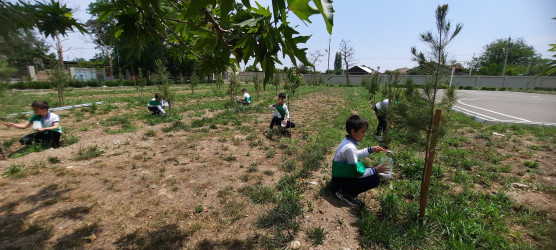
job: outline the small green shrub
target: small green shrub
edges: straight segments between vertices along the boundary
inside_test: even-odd
[[[48,157],[48,162],[52,164],[60,163],[62,161],[56,156],[50,156],[52,157]]]
[[[196,213],[200,213],[204,211],[203,207],[201,205],[197,205],[194,209],[195,214]]]
[[[156,131],[151,129],[147,131],[143,134],[148,137],[152,137],[156,136]]]
[[[540,164],[538,163],[540,162],[536,162],[526,161],[524,162],[524,166],[531,168],[538,168]]]
[[[18,164],[12,164],[10,167],[3,172],[2,176],[6,178],[16,179],[17,178],[21,178],[25,176],[24,172],[23,171],[24,166],[22,166]]]
[[[321,245],[323,244],[325,239],[328,232],[325,231],[324,228],[319,226],[320,227],[315,227],[311,229],[307,232],[307,237],[309,238],[313,245]]]
[[[100,156],[101,155],[103,154],[103,150],[99,149],[97,145],[95,144],[96,145],[91,145],[89,146],[85,149],[80,148],[77,153],[73,160],[85,160]]]

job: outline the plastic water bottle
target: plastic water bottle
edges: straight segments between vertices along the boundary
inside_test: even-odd
[[[32,125],[32,129],[34,130],[38,130],[42,128],[42,126],[41,121],[34,121]]]
[[[384,166],[390,168],[390,170],[386,172],[382,173],[379,173],[379,176],[382,178],[386,180],[388,180],[392,178],[392,174],[393,168],[394,163],[392,158],[388,156],[384,156],[380,159],[379,164],[379,165],[386,164],[388,164]]]

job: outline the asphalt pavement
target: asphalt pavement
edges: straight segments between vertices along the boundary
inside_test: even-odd
[[[514,123],[540,125],[556,126],[556,95],[531,93],[504,91],[466,90],[457,90],[458,103],[452,108],[455,110],[473,117],[478,121],[488,123]]]

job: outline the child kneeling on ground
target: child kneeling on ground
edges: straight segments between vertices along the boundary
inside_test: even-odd
[[[235,101],[239,104],[248,105],[251,103],[251,97],[249,93],[248,94],[245,88],[242,89],[243,94],[243,98],[239,98]]]
[[[289,111],[287,106],[284,102],[286,98],[286,96],[283,92],[278,95],[278,102],[269,106],[269,108],[273,110],[273,116],[267,135],[269,138],[272,134],[273,126],[277,125],[281,126],[282,122],[286,122],[286,128],[293,128],[296,126],[294,122],[289,121],[290,117]]]
[[[60,145],[60,139],[62,132],[62,128],[60,125],[60,120],[59,116],[49,111],[49,103],[41,100],[33,102],[31,106],[34,114],[26,123],[17,124],[11,123],[3,123],[7,126],[22,129],[32,126],[36,133],[29,134],[21,138],[19,141],[22,145],[30,145],[34,143],[40,143],[45,146],[58,148]]]
[[[158,115],[161,113],[165,115],[167,115],[163,108],[164,103],[161,98],[161,94],[160,93],[156,93],[154,96],[154,98],[149,101],[147,106],[149,110],[150,111],[151,111],[153,115]]]
[[[351,115],[346,122],[346,131],[348,134],[339,145],[334,157],[332,167],[332,177],[331,181],[339,190],[336,194],[337,197],[352,206],[359,206],[363,204],[356,198],[359,194],[378,186],[380,182],[378,173],[383,173],[390,170],[385,164],[374,167],[366,168],[359,159],[366,157],[375,152],[386,151],[386,149],[376,146],[358,150],[357,148],[359,144],[363,139],[369,126],[367,121],[358,115]]]

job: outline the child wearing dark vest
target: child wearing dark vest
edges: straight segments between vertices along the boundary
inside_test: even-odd
[[[286,128],[293,128],[296,126],[294,122],[289,121],[290,117],[289,111],[287,106],[284,102],[286,98],[286,96],[283,92],[278,95],[278,102],[269,106],[269,108],[273,110],[273,116],[267,135],[270,136],[272,135],[272,130],[274,125],[279,125],[280,127],[283,121],[286,123]]]
[[[62,128],[60,125],[60,120],[59,116],[49,111],[49,106],[48,102],[40,100],[32,103],[31,105],[34,115],[26,122],[21,124],[7,123],[3,123],[7,126],[22,129],[32,126],[37,132],[24,136],[19,140],[22,145],[30,145],[34,143],[40,143],[45,146],[58,148],[60,145],[60,139],[62,132]]]
[[[369,126],[367,121],[358,115],[351,115],[346,122],[346,131],[348,134],[339,145],[334,157],[332,167],[332,182],[339,190],[336,194],[337,198],[341,199],[351,206],[359,206],[363,204],[356,198],[359,194],[378,186],[380,182],[379,174],[390,170],[385,164],[374,167],[366,168],[359,159],[366,157],[373,153],[387,150],[378,146],[371,147],[358,150],[357,148],[359,144],[363,139]]]

